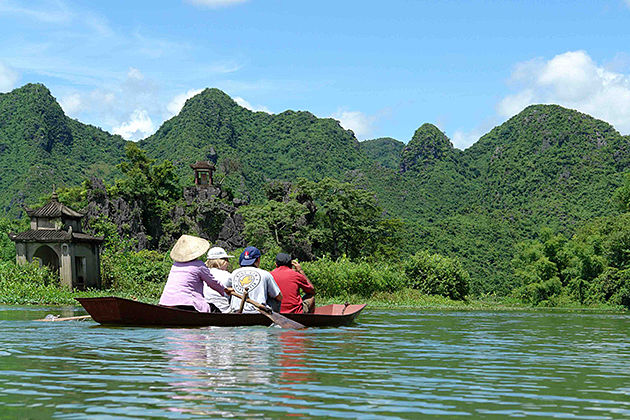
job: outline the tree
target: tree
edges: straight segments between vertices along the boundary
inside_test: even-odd
[[[128,198],[139,199],[149,203],[157,200],[162,201],[174,200],[178,199],[181,194],[175,173],[175,169],[171,161],[166,160],[156,165],[154,160],[147,157],[146,152],[141,149],[134,143],[128,143],[125,148],[126,158],[118,167],[123,173],[123,178],[116,180],[115,189],[117,193]]]
[[[112,196],[120,196],[129,201],[137,201],[142,211],[142,219],[146,230],[152,238],[159,238],[163,230],[162,226],[167,222],[169,211],[181,197],[181,189],[178,184],[174,166],[170,161],[166,160],[158,164],[152,159],[148,158],[145,152],[134,143],[128,143],[125,149],[126,159],[118,166],[124,176],[117,180],[112,188]]]
[[[616,190],[613,195],[613,200],[616,204],[618,209],[623,212],[630,212],[630,172],[626,177],[624,185]]]
[[[243,234],[249,243],[265,250],[278,249],[284,250],[301,259],[312,259],[311,242],[308,228],[305,217],[308,212],[306,206],[294,200],[283,202],[270,200],[260,205],[251,205],[242,207],[239,212],[243,217],[245,226]]]
[[[15,261],[16,255],[16,251],[15,246],[8,236],[8,233],[18,233],[27,230],[29,226],[27,219],[13,219],[0,217],[0,261]]]
[[[268,249],[277,247],[303,259],[326,256],[336,259],[343,255],[352,258],[364,257],[374,254],[388,255],[393,253],[399,240],[401,222],[397,219],[387,218],[382,209],[378,205],[372,193],[356,187],[352,184],[327,178],[318,182],[303,180],[294,185],[284,182],[271,182],[264,188],[268,199],[264,204],[247,206],[238,211],[244,218],[246,239],[251,243]]]
[[[406,276],[411,280],[409,286],[422,292],[427,294],[444,296],[456,300],[464,300],[469,291],[469,274],[463,268],[458,260],[442,256],[438,254],[431,254],[425,251],[420,251],[411,257],[405,264],[404,268]]]
[[[398,233],[402,224],[399,220],[387,218],[383,210],[378,204],[373,193],[357,187],[350,183],[344,183],[328,177],[318,182],[303,180],[298,181],[295,194],[310,197],[318,208],[315,214],[313,238],[317,241],[322,253],[337,258],[342,255],[346,255],[350,258],[365,256],[378,251],[386,252],[396,245],[399,240]]]

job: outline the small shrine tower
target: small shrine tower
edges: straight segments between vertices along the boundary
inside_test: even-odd
[[[212,175],[215,170],[215,166],[212,162],[206,161],[198,161],[190,166],[194,171],[194,177],[195,185],[199,187],[207,187],[213,185],[213,179]]]
[[[51,200],[41,208],[35,210],[24,208],[31,219],[30,230],[17,234],[9,233],[9,237],[16,245],[16,260],[18,264],[35,261],[59,273],[62,285],[70,289],[101,288],[100,269],[100,246],[103,241],[103,237],[93,237],[82,232],[82,222],[83,214],[75,211],[59,202],[57,194],[53,192]]]

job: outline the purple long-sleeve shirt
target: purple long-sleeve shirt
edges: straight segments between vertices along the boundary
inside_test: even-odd
[[[160,299],[160,305],[172,306],[183,305],[187,305],[194,306],[197,311],[202,312],[209,312],[210,308],[203,295],[203,285],[204,283],[224,296],[224,287],[214,279],[210,271],[202,261],[195,260],[187,263],[174,262],[171,268],[168,279]]]

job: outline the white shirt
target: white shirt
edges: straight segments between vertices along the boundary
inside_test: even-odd
[[[212,303],[214,305],[223,313],[230,312],[230,306],[229,299],[211,288],[204,284],[203,293],[205,299],[208,303]],[[224,288],[231,287],[232,283],[232,274],[227,271],[216,268],[211,268],[210,271],[215,280],[221,284]]]
[[[253,266],[243,267],[236,270],[232,274],[232,286],[237,293],[243,295],[245,288],[248,288],[249,298],[257,302],[264,304],[273,299],[280,294],[280,289],[269,272]],[[240,309],[241,299],[232,296],[231,303],[231,311],[236,312]],[[247,302],[244,307],[243,312],[252,313],[258,312],[255,306]]]

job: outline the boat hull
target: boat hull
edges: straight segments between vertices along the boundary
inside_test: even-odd
[[[204,313],[145,303],[117,297],[100,297],[98,298],[76,298],[79,302],[96,322],[105,325],[147,326],[164,326],[168,327],[177,326],[222,326],[229,327],[238,326],[271,325],[271,319],[259,313],[248,314],[225,313]],[[283,313],[283,315],[308,327],[335,327],[351,324],[366,305],[348,305],[334,304],[316,308],[316,312],[311,314],[295,314]]]

